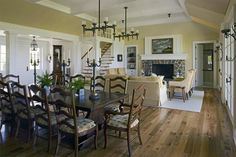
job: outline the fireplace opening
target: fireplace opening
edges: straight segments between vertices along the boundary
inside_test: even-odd
[[[172,64],[153,64],[152,67],[152,73],[154,73],[158,75],[163,75],[165,79],[173,79],[174,69],[174,65]]]

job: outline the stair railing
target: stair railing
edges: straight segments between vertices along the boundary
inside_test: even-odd
[[[83,60],[93,48],[92,46],[81,58],[81,60]]]

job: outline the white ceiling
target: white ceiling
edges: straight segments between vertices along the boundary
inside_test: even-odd
[[[186,10],[184,4],[185,0],[101,0],[101,20],[103,21],[105,17],[109,17],[109,22],[117,21],[117,23],[120,27],[122,24],[121,22],[124,17],[124,7],[127,6],[128,8],[128,27],[132,27],[145,25],[166,23],[187,21],[191,19]],[[92,21],[97,20],[98,14],[98,0],[25,0],[35,3],[49,7],[55,9]],[[171,13],[171,18],[168,17],[168,13]]]

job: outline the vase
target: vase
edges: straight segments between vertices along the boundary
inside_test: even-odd
[[[80,96],[84,96],[85,92],[85,89],[79,89],[79,91],[77,92]]]
[[[47,97],[50,93],[50,88],[51,87],[47,86],[42,87],[45,89]]]

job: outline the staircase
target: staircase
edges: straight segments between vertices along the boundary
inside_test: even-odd
[[[99,68],[99,75],[103,75],[106,74],[110,66],[114,60],[114,58],[111,53],[111,47],[112,43],[109,43],[101,42],[100,46],[101,48],[101,66]],[[92,76],[92,67],[88,67],[87,64],[84,64],[83,68],[82,73],[86,78],[91,78]]]

